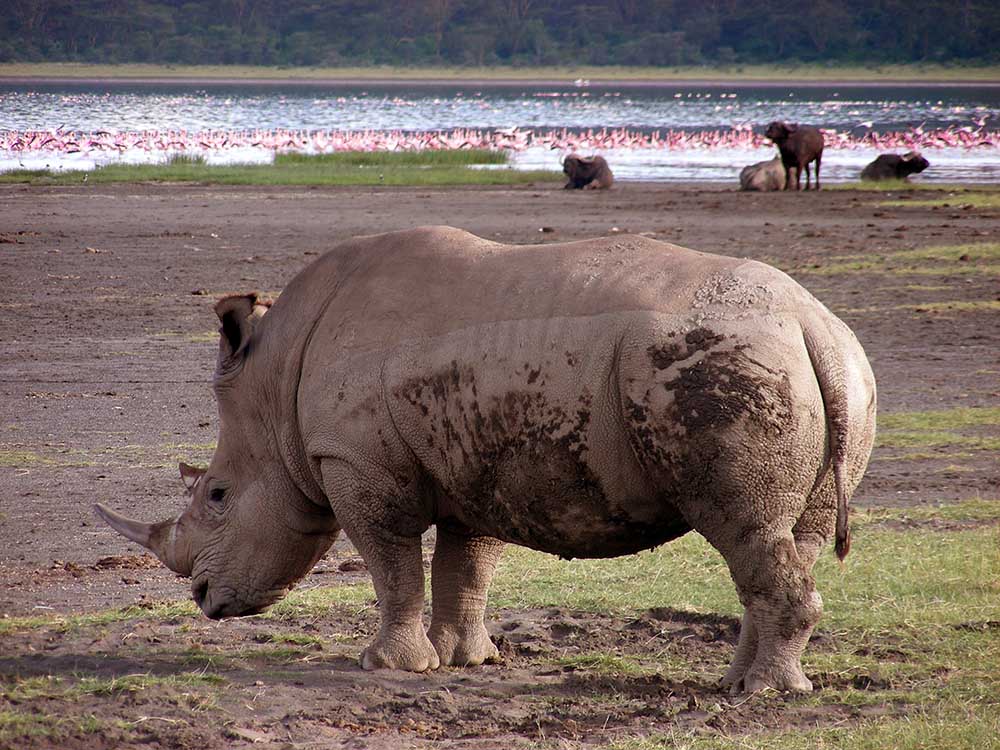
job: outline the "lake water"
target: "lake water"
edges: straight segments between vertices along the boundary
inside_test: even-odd
[[[674,130],[690,132],[754,128],[758,132],[773,119],[809,123],[857,140],[869,132],[980,132],[989,145],[968,148],[925,143],[921,150],[932,164],[919,181],[1000,181],[1000,85],[906,86],[738,86],[620,85],[614,86],[462,85],[314,85],[292,84],[234,85],[142,85],[118,84],[0,85],[0,131],[63,130],[84,132],[297,130],[301,131],[360,130],[420,132],[468,128],[489,131],[516,129],[537,134],[550,130],[625,129],[640,133]],[[725,148],[602,148],[618,179],[734,181],[742,165],[771,157],[773,147],[759,144],[729,145]],[[19,167],[86,168],[110,161],[153,161],[167,158],[164,151],[81,152],[71,154],[49,151],[0,152],[0,170]],[[828,145],[823,161],[824,177],[831,182],[855,180],[860,169],[879,153],[879,149]],[[557,168],[562,151],[548,143],[515,152],[516,168]],[[269,161],[274,151],[258,148],[206,149],[204,155],[212,162]]]

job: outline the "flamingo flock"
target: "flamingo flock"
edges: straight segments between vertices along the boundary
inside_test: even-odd
[[[327,153],[353,151],[376,152],[463,149],[506,150],[516,152],[539,147],[566,152],[589,152],[625,149],[705,150],[762,148],[772,145],[762,135],[745,126],[724,130],[634,130],[626,128],[572,130],[568,128],[543,130],[513,128],[493,129],[456,129],[444,131],[365,130],[361,131],[269,129],[187,131],[183,130],[104,131],[82,132],[59,129],[50,130],[0,130],[0,152],[12,155],[32,153],[72,154],[145,152],[206,154],[250,148],[273,152]],[[823,130],[827,149],[905,150],[912,151],[937,148],[980,149],[1000,148],[1000,130],[988,130],[982,124],[977,128],[968,126],[926,130],[921,126],[904,131],[878,132],[869,129],[857,136],[853,131]]]

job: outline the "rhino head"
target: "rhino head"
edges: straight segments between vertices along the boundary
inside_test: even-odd
[[[272,432],[287,414],[278,403],[280,389],[267,380],[272,368],[265,362],[254,360],[255,331],[269,308],[253,295],[223,298],[215,307],[221,323],[219,357],[214,386],[219,408],[220,430],[217,448],[207,469],[197,469],[181,463],[181,475],[191,497],[188,507],[176,518],[152,524],[131,520],[99,504],[94,507],[97,514],[120,534],[150,550],[163,564],[181,576],[192,578],[193,599],[207,616],[213,619],[259,613],[281,598],[324,555],[340,530],[327,504],[308,498],[287,469],[287,435]]]

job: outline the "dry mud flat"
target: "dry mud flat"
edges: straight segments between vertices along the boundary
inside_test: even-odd
[[[1000,405],[1000,284],[995,243],[1000,242],[1000,211],[958,192],[883,193],[827,190],[816,194],[747,195],[715,187],[624,184],[607,193],[576,193],[548,185],[513,189],[282,189],[136,185],[65,188],[0,187],[0,720],[0,747],[260,747],[588,746],[651,733],[754,735],[779,729],[850,725],[873,715],[907,711],[891,701],[826,703],[779,696],[732,700],[714,686],[733,650],[739,625],[731,617],[654,608],[624,617],[555,607],[491,607],[489,627],[502,651],[500,664],[421,675],[360,671],[354,659],[376,624],[363,566],[348,543],[340,542],[302,585],[310,590],[338,584],[353,593],[331,611],[303,600],[275,617],[213,623],[192,615],[185,585],[91,518],[94,500],[147,519],[169,516],[184,504],[176,461],[206,462],[217,432],[209,383],[215,360],[213,298],[237,290],[277,293],[294,274],[333,243],[349,236],[437,223],[454,225],[496,240],[524,243],[564,241],[626,230],[707,251],[766,260],[790,272],[853,327],[873,360],[882,415],[894,416],[855,500],[856,508],[922,508],[968,498],[997,499],[998,471],[994,452],[980,449],[997,438],[997,425],[987,420],[923,443],[906,416],[924,412],[991,413]],[[879,677],[810,671],[819,689],[879,690]],[[615,668],[653,653],[670,655],[670,669]],[[809,652],[831,652],[837,639],[821,623]],[[965,522],[926,523],[929,535]],[[589,663],[595,653],[620,662]],[[968,251],[933,250],[969,244]]]

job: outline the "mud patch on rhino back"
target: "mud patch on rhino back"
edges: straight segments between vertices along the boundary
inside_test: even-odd
[[[676,377],[663,384],[663,388],[674,395],[674,417],[690,432],[725,428],[742,421],[749,433],[780,435],[791,419],[790,387],[787,374],[769,369],[754,360],[738,348],[728,351],[710,351],[699,361],[688,367],[681,368]]]
[[[652,374],[644,391],[633,389],[623,397],[633,449],[642,464],[682,485],[686,482],[694,456],[715,453],[738,431],[738,442],[746,444],[775,445],[781,435],[789,429],[793,420],[791,390],[787,372],[771,368],[754,358],[752,346],[705,327],[698,327],[684,334],[671,333],[667,342],[648,347],[646,351]]]

